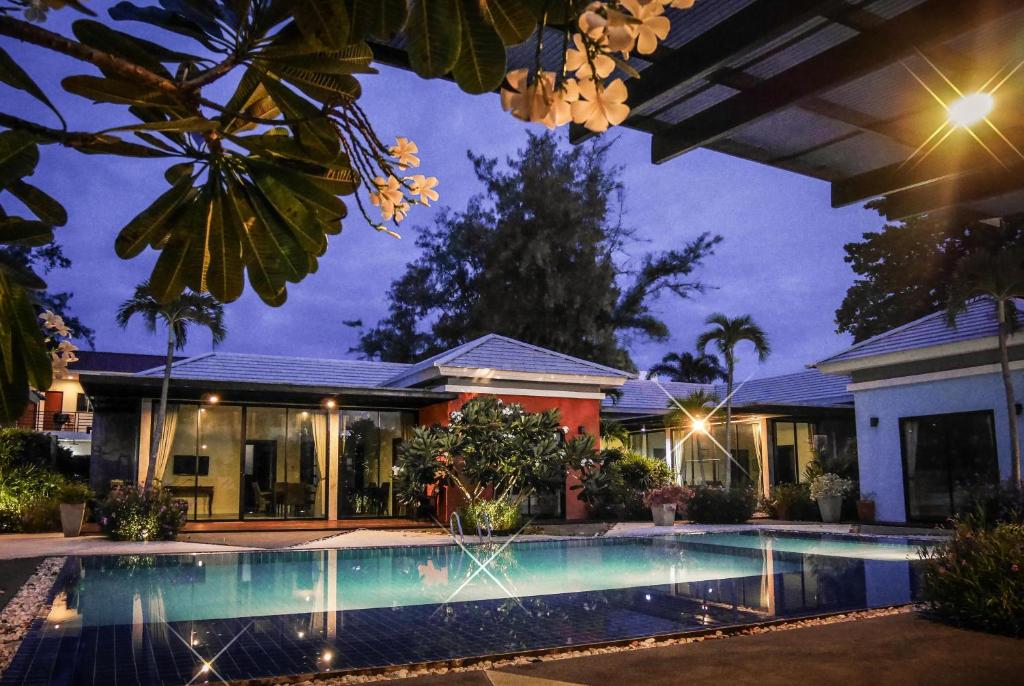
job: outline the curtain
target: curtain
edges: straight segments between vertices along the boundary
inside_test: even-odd
[[[763,476],[764,471],[767,467],[763,450],[762,439],[762,429],[760,421],[752,424],[752,431],[756,464],[756,469],[751,469],[751,478],[757,481],[755,485],[756,491],[766,497],[770,494],[765,492],[765,480]]]
[[[164,427],[160,442],[157,451],[157,457],[153,479],[156,481],[163,481],[165,472],[173,446],[178,418],[178,406],[174,405],[168,405],[165,416]]]
[[[324,503],[325,497],[325,478],[327,471],[328,449],[328,436],[327,432],[328,422],[328,416],[324,413],[311,413],[312,430],[316,459],[315,483],[317,488],[315,498],[315,515],[321,515],[325,513]]]
[[[904,424],[904,436],[906,452],[907,470],[907,475],[908,479],[912,479],[915,473],[918,439],[920,428],[919,422],[915,421],[906,421]]]

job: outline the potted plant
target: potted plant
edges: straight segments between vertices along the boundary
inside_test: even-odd
[[[655,526],[673,526],[677,512],[685,509],[688,490],[680,486],[674,485],[669,485],[649,490],[644,495],[644,503],[651,511]]]
[[[85,514],[86,503],[93,497],[93,493],[86,484],[71,482],[62,486],[58,494],[61,524],[64,537],[76,537],[80,535]]]
[[[810,491],[811,498],[817,501],[823,522],[828,523],[838,522],[840,518],[843,498],[852,488],[853,484],[850,480],[833,473],[826,473],[817,477],[811,482]]]
[[[872,491],[861,495],[857,503],[858,520],[863,523],[874,523],[876,518],[876,496]]]

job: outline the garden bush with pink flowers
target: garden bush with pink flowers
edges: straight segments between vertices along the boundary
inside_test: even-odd
[[[955,523],[953,536],[947,543],[923,553],[927,561],[923,581],[923,593],[931,614],[945,621],[964,627],[1024,638],[1024,525],[1017,523],[1000,523],[988,528],[980,518],[969,517]]]

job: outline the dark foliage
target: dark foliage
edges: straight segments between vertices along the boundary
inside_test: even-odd
[[[851,334],[857,342],[944,308],[947,303],[949,288],[958,264],[964,256],[983,250],[997,250],[1024,242],[1024,222],[1019,218],[1005,222],[999,227],[975,223],[951,223],[948,218],[924,216],[899,223],[885,225],[881,231],[864,233],[862,242],[846,244],[846,260],[857,277],[836,313],[837,332]],[[869,204],[874,210],[878,204]]]
[[[648,378],[657,377],[665,377],[669,380],[675,382],[703,383],[707,384],[726,379],[726,370],[721,364],[718,358],[710,354],[695,354],[688,352],[682,353],[668,353],[662,358],[661,362],[652,366],[648,372]]]
[[[687,299],[705,288],[694,274],[722,238],[704,233],[673,250],[629,260],[624,251],[632,236],[620,223],[623,188],[619,169],[606,165],[607,145],[593,144],[564,149],[552,134],[531,137],[525,149],[502,168],[495,159],[469,154],[484,192],[473,197],[464,211],[443,210],[432,228],[422,230],[416,242],[422,253],[389,288],[389,316],[361,335],[357,350],[369,358],[409,362],[493,332],[569,354],[621,368],[634,369],[622,337],[636,335],[661,340],[668,336],[667,326],[650,311],[654,299],[665,292]]]
[[[112,489],[99,508],[100,524],[107,536],[114,540],[142,541],[153,540],[174,540],[178,532],[185,523],[187,515],[187,504],[185,500],[176,499],[165,490],[154,488],[144,488],[133,483]]]
[[[1019,637],[1024,635],[1024,524],[1002,523],[990,529],[972,517],[956,523],[952,540],[925,554],[928,561],[924,574],[923,594],[931,613],[944,620],[960,626]]]
[[[699,486],[694,488],[687,502],[687,518],[696,523],[743,523],[750,519],[754,512],[757,500],[755,492],[749,488],[738,488],[730,489],[707,486]]]

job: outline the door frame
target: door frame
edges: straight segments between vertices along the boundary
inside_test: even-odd
[[[999,449],[995,425],[994,411],[990,409],[982,409],[900,417],[898,419],[898,425],[901,460],[902,483],[904,500],[904,517],[907,522],[916,521],[930,522],[945,521],[946,517],[938,518],[923,518],[912,519],[909,498],[909,480],[907,470],[907,449],[904,428],[906,422],[917,421],[955,416],[987,415],[993,443],[993,449],[992,456],[995,462],[997,483],[1001,477],[999,469]],[[954,492],[950,464],[949,444],[943,441],[944,448],[943,461],[946,469],[947,487],[951,517],[955,512]]]

